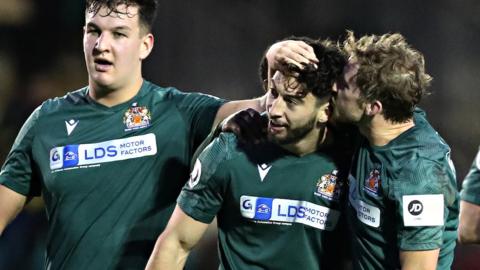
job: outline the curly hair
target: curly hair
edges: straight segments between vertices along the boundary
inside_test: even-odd
[[[316,40],[306,37],[296,37],[292,36],[283,40],[298,40],[304,42],[312,47],[316,56],[319,61],[316,68],[314,65],[308,64],[303,70],[294,65],[289,65],[288,70],[292,73],[297,73],[296,82],[304,85],[305,89],[317,97],[322,98],[331,94],[333,85],[337,79],[341,76],[343,69],[347,62],[347,59],[345,55],[338,46],[328,39],[322,40]],[[260,79],[264,82],[267,78],[268,74],[268,64],[264,54],[260,63],[259,72]]]
[[[157,0],[86,0],[86,12],[96,14],[104,7],[108,10],[107,14],[101,16],[108,16],[112,13],[122,14],[129,16],[133,16],[133,14],[127,14],[124,12],[118,10],[118,6],[122,5],[126,5],[128,7],[138,7],[139,15],[139,21],[141,26],[146,32],[150,32],[152,28],[156,15],[158,4]]]
[[[343,47],[346,53],[355,61],[360,65],[356,77],[356,83],[360,90],[363,100],[370,101],[379,100],[383,106],[383,114],[385,119],[395,122],[404,122],[411,118],[415,107],[424,95],[428,94],[427,89],[430,85],[432,80],[431,76],[425,72],[425,64],[423,55],[418,51],[412,48],[401,34],[396,33],[392,34],[385,34],[381,36],[373,35],[366,35],[356,40],[353,31],[347,31],[347,37],[344,42]]]

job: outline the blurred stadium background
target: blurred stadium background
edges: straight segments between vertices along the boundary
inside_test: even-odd
[[[480,2],[473,0],[376,1],[262,0],[185,0],[173,1],[159,0],[160,6],[154,33],[156,38],[154,51],[144,64],[144,78],[163,86],[173,86],[186,91],[199,91],[230,99],[247,98],[262,94],[257,74],[258,62],[265,49],[275,41],[291,35],[338,39],[343,37],[346,29],[354,30],[357,35],[374,33],[399,32],[406,36],[409,42],[425,55],[427,70],[434,78],[431,96],[424,99],[422,106],[427,112],[432,123],[452,147],[452,157],[456,166],[459,187],[470,166],[480,143],[480,33]],[[82,49],[82,28],[84,20],[84,1],[67,1],[1,0],[0,8],[0,162],[6,156],[18,130],[31,112],[44,100],[84,86],[87,81]],[[40,200],[33,202],[4,233],[0,240],[0,269],[42,269],[47,225]],[[480,254],[480,248],[473,246],[458,246],[453,269],[478,269],[474,265]],[[216,269],[216,263],[200,254],[191,263],[189,269]],[[202,253],[210,257],[217,252],[208,240]]]

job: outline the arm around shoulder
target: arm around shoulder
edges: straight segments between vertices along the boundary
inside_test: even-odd
[[[23,208],[25,204],[27,199],[25,196],[18,193],[0,184],[0,235],[4,231],[5,227],[14,219]]]
[[[232,101],[228,102],[222,105],[219,109],[216,115],[212,128],[217,127],[219,123],[229,116],[241,110],[251,108],[259,112],[265,111],[266,94],[258,98],[244,100]]]
[[[189,253],[196,243],[200,240],[207,228],[208,224],[197,221],[189,216],[177,205],[164,232],[158,238],[153,251],[146,267],[147,270],[155,270],[166,269],[170,270],[177,269],[181,270],[184,266]]]

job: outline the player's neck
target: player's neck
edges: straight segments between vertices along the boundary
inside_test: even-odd
[[[104,87],[97,85],[93,83],[89,83],[89,95],[92,99],[101,104],[108,107],[112,107],[126,102],[134,97],[139,92],[141,87],[143,83],[143,77],[139,77],[130,83],[120,88],[112,88]]]
[[[387,120],[381,115],[377,115],[371,119],[368,123],[359,127],[361,133],[367,138],[371,145],[376,146],[383,146],[387,144],[393,140],[406,131],[415,126],[413,118],[408,120],[405,122],[397,123]]]
[[[318,150],[319,146],[325,142],[326,138],[326,127],[322,127],[317,129],[314,129],[308,134],[303,138],[293,143],[289,144],[281,145],[281,147],[290,152],[298,156],[304,156],[314,152]]]

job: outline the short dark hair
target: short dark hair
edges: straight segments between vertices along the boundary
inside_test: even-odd
[[[304,42],[312,47],[318,60],[317,67],[308,63],[304,69],[300,69],[294,65],[289,65],[288,68],[291,72],[298,73],[297,79],[298,83],[304,84],[306,89],[316,96],[321,98],[331,94],[333,85],[342,74],[344,68],[347,63],[347,58],[338,45],[327,39],[322,40],[320,39],[315,40],[307,37],[299,37],[292,36],[283,40],[298,40]],[[259,75],[262,82],[268,79],[268,64],[264,54],[260,63],[259,71]]]
[[[357,40],[352,31],[347,31],[347,37],[344,43],[344,48],[347,54],[353,58],[360,65],[356,77],[356,83],[360,90],[363,100],[370,101],[379,100],[383,106],[383,114],[385,119],[395,122],[404,122],[413,117],[414,108],[420,102],[422,97],[428,93],[427,88],[431,85],[432,77],[425,70],[425,63],[423,54],[411,47],[402,35],[398,33],[379,35],[366,35]]]
[[[132,6],[138,7],[139,15],[139,22],[142,27],[146,32],[150,32],[152,29],[154,21],[156,16],[158,4],[157,0],[86,0],[86,12],[97,14],[102,7],[108,8],[107,16],[113,13],[124,13],[117,10],[118,6],[122,5],[126,5],[127,7]]]

